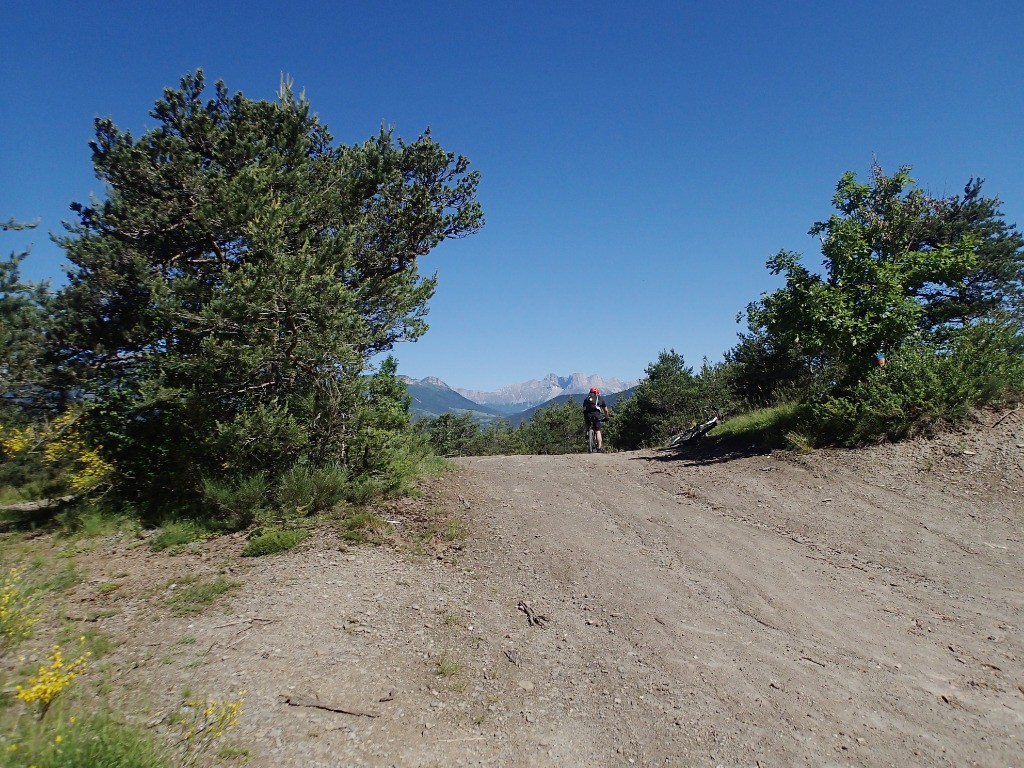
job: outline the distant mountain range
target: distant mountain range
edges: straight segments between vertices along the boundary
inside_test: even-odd
[[[414,419],[431,418],[447,413],[470,413],[477,422],[486,423],[503,416],[500,412],[467,399],[435,376],[418,380],[402,376],[407,388],[408,394],[412,397],[411,412]]]
[[[492,392],[454,388],[437,378],[432,376],[417,380],[402,376],[412,400],[411,412],[414,418],[430,418],[446,413],[471,413],[474,419],[483,424],[505,416],[515,425],[528,420],[539,407],[567,400],[570,396],[585,394],[592,387],[597,386],[611,406],[616,394],[635,386],[636,382],[624,382],[615,378],[605,378],[597,375],[587,376],[581,373],[575,373],[569,376],[550,374],[542,379],[504,386]]]
[[[562,395],[523,411],[506,416],[512,426],[516,427],[523,423],[531,420],[538,411],[551,406],[563,404],[571,398],[575,398],[577,403],[582,407],[584,396],[576,393]],[[618,393],[605,394],[602,388],[602,396],[609,408],[614,407],[619,399],[628,398],[634,391],[634,387]]]
[[[582,373],[574,373],[569,376],[559,376],[552,373],[541,379],[508,385],[491,392],[454,388],[456,392],[476,403],[487,406],[506,414],[515,413],[541,404],[564,395],[587,393],[591,387],[598,387],[603,394],[620,392],[634,386],[637,382],[624,382],[614,378],[604,378],[598,375],[587,376]]]

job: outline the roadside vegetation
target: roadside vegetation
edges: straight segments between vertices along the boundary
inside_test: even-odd
[[[106,657],[120,644],[91,623],[108,614],[100,612],[75,619],[69,617],[64,591],[83,588],[83,578],[75,567],[75,559],[95,542],[79,533],[25,539],[16,534],[2,532],[0,556],[0,764],[1,768],[104,766],[112,768],[162,768],[181,765],[213,764],[219,748],[237,749],[225,741],[229,731],[241,717],[244,692],[208,700],[201,708],[185,698],[167,714],[160,728],[139,713],[122,711],[121,694],[115,683],[121,672],[119,664],[110,665]],[[170,590],[169,612],[187,617],[206,610],[235,584],[219,578],[211,580],[185,579],[180,590]],[[118,581],[97,585],[96,594],[112,600],[122,585]]]
[[[980,179],[969,180],[962,195],[935,198],[916,185],[905,167],[890,176],[874,165],[866,183],[847,172],[837,184],[831,216],[813,225],[808,233],[821,241],[821,273],[805,266],[800,255],[783,250],[767,260],[770,273],[784,277],[785,285],[750,304],[740,317],[748,326],[720,364],[705,363],[696,371],[671,349],[661,353],[631,397],[620,401],[604,435],[611,446],[621,449],[662,446],[683,429],[719,415],[725,421],[709,434],[715,440],[803,451],[826,445],[854,445],[900,438],[959,422],[981,406],[1016,402],[1024,391],[1024,237],[1004,219],[998,198],[984,196]],[[467,416],[446,415],[417,424],[441,455],[568,452],[581,450],[583,423],[577,404],[542,409],[534,423],[514,429],[502,422],[478,430]]]
[[[91,157],[106,196],[71,206],[78,219],[59,241],[70,264],[67,284],[58,290],[20,279],[21,252],[0,262],[0,350],[0,491],[8,502],[69,496],[70,515],[85,509],[134,516],[147,525],[167,524],[155,548],[174,548],[205,534],[315,515],[342,506],[408,492],[436,463],[426,439],[410,427],[407,395],[389,348],[426,332],[425,314],[437,280],[419,274],[417,260],[444,240],[472,235],[484,222],[476,196],[478,177],[466,158],[442,149],[427,132],[408,143],[384,128],[359,145],[338,145],[306,100],[283,78],[276,101],[251,100],[220,83],[209,87],[201,70],[183,77],[178,89],[167,89],[151,110],[155,126],[136,137],[107,119],[97,119]],[[11,220],[4,229],[31,227]]]
[[[409,399],[389,351],[395,343],[421,337],[436,278],[420,275],[417,260],[445,240],[472,235],[484,224],[476,193],[479,178],[466,158],[443,149],[427,132],[408,142],[383,127],[353,146],[336,143],[307,100],[284,78],[275,101],[251,100],[196,71],[165,91],[150,113],[152,127],[139,135],[120,129],[110,119],[97,119],[90,151],[104,196],[71,205],[77,219],[58,240],[69,264],[67,283],[58,289],[21,279],[22,252],[0,259],[0,523],[0,767],[109,766],[115,768],[222,764],[247,750],[215,743],[242,717],[243,691],[221,698],[187,696],[158,729],[118,710],[119,692],[101,657],[113,642],[84,622],[112,615],[123,588],[118,580],[103,581],[94,591],[104,606],[74,621],[61,608],[61,591],[82,590],[74,557],[95,548],[100,537],[175,557],[227,532],[247,531],[246,556],[267,556],[296,547],[322,522],[332,522],[344,541],[384,540],[372,504],[414,492],[419,482],[446,467],[409,418]],[[185,618],[217,607],[239,583],[220,576],[179,578],[151,598],[155,611]],[[12,219],[1,224],[4,231],[32,226]]]

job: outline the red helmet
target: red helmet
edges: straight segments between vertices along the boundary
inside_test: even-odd
[[[599,394],[599,390],[597,387],[593,387],[590,389],[590,393],[592,393]]]

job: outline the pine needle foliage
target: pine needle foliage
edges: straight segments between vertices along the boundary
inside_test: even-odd
[[[79,218],[61,242],[71,265],[68,285],[56,295],[51,341],[63,388],[88,401],[92,445],[103,445],[103,459],[116,469],[109,478],[116,494],[178,509],[210,500],[235,522],[245,518],[211,482],[237,489],[262,474],[270,487],[294,465],[339,466],[359,477],[387,474],[408,430],[407,404],[391,363],[374,373],[373,361],[399,341],[417,339],[426,329],[425,316],[437,279],[420,275],[416,261],[444,240],[470,235],[483,225],[476,195],[478,176],[465,158],[443,150],[427,132],[409,144],[384,128],[360,145],[337,145],[306,99],[285,80],[275,101],[252,100],[218,82],[209,93],[202,70],[182,77],[179,89],[168,88],[150,113],[156,126],[137,137],[100,118],[91,150],[97,177],[107,186],[106,198],[72,206]]]

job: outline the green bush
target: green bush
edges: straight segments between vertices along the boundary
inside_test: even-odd
[[[257,557],[275,554],[290,550],[309,537],[308,531],[296,529],[288,530],[274,530],[265,532],[253,537],[242,550],[241,555],[245,557]]]
[[[904,345],[891,354],[884,367],[874,369],[848,393],[831,397],[813,406],[813,428],[821,441],[851,444],[886,438],[898,439],[932,427],[938,422],[955,422],[964,418],[976,407],[998,402],[1012,394],[1024,391],[1024,359],[1019,350],[1020,340],[1011,327],[992,323],[983,323],[956,332],[942,345],[920,342]]]
[[[313,467],[303,464],[296,464],[284,473],[278,483],[276,495],[281,512],[286,515],[313,514],[330,510],[338,504],[345,500],[349,485],[349,475],[345,469],[337,465],[329,465],[321,467]]]
[[[257,473],[224,479],[204,478],[202,482],[202,492],[204,499],[216,509],[220,517],[230,527],[236,529],[244,528],[260,517],[267,509],[270,485],[265,473]]]

